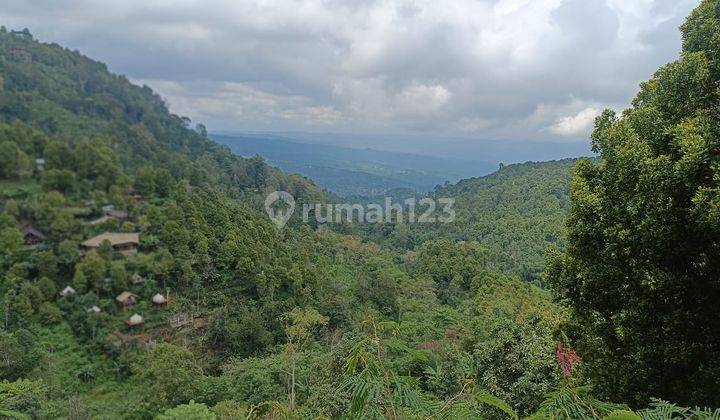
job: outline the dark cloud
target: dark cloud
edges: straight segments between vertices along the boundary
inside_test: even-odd
[[[63,44],[108,63],[111,69],[150,86],[168,99],[173,110],[221,130],[294,130],[393,132],[422,132],[491,138],[545,139],[556,138],[578,139],[586,135],[595,114],[605,107],[623,108],[632,98],[639,82],[679,54],[680,36],[677,27],[699,0],[457,0],[452,2],[387,0],[367,1],[336,0],[202,1],[138,1],[4,0],[0,18],[7,27],[29,27],[38,38]]]

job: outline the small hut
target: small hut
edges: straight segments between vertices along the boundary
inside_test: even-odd
[[[126,325],[130,327],[141,325],[145,322],[142,316],[136,313],[126,320],[125,321]]]
[[[134,294],[128,291],[124,291],[116,297],[116,300],[122,305],[123,309],[127,309],[131,307],[136,303],[137,299],[137,295]]]
[[[160,306],[165,305],[170,300],[158,292],[157,294],[156,294],[152,297],[152,301],[154,305]]]
[[[87,312],[90,313],[100,313],[102,310],[97,306],[95,305],[87,309]]]
[[[66,297],[71,296],[76,294],[76,291],[70,286],[66,286],[60,293],[61,296]]]
[[[45,241],[48,238],[44,234],[32,226],[29,226],[24,228],[22,232],[23,236],[24,244],[31,246],[39,244]]]
[[[36,160],[35,158],[36,170],[39,171],[44,171],[45,165],[45,159],[41,158],[37,158]]]

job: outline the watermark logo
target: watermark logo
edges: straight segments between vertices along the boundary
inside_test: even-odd
[[[265,204],[265,209],[269,217],[276,225],[280,230],[284,227],[291,217],[295,209],[295,199],[290,193],[283,191],[276,191],[271,193],[266,197]],[[279,202],[282,202],[284,209],[277,209]]]
[[[405,200],[400,203],[394,203],[392,197],[385,197],[382,204],[376,203],[365,204],[351,203],[325,203],[303,204],[302,213],[302,223],[310,223],[311,219],[320,224],[339,223],[449,223],[455,220],[455,212],[453,208],[455,200],[451,198],[436,198],[426,197],[419,200],[412,198]],[[267,196],[265,202],[265,210],[272,221],[281,229],[285,226],[292,216],[296,206],[293,196],[285,191],[274,191]]]

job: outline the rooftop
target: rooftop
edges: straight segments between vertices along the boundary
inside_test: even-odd
[[[99,247],[102,242],[106,240],[109,241],[112,246],[128,244],[139,244],[139,233],[109,233],[107,232],[89,239],[83,242],[82,245],[89,248],[95,248]]]

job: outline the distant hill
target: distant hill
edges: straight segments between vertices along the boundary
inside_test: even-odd
[[[496,170],[498,163],[510,164],[531,161],[538,162],[593,155],[588,141],[553,141],[549,140],[489,139],[473,137],[459,137],[447,135],[415,133],[409,134],[400,134],[384,133],[380,134],[362,133],[283,132],[224,132],[219,134],[268,138],[280,140],[287,140],[298,143],[333,146],[358,150],[371,149],[376,151],[418,155],[435,158],[486,163],[492,163],[492,170]],[[472,173],[462,178],[480,176],[480,174]]]
[[[252,134],[245,135],[239,134],[233,135],[213,134],[211,139],[228,146],[233,152],[246,157],[260,155],[270,163],[284,170],[299,173],[310,178],[320,186],[341,196],[355,195],[370,196],[383,194],[387,191],[399,188],[410,189],[420,192],[428,192],[437,186],[464,178],[486,174],[497,168],[496,163],[474,161],[368,149],[360,149],[301,142],[273,135]]]

